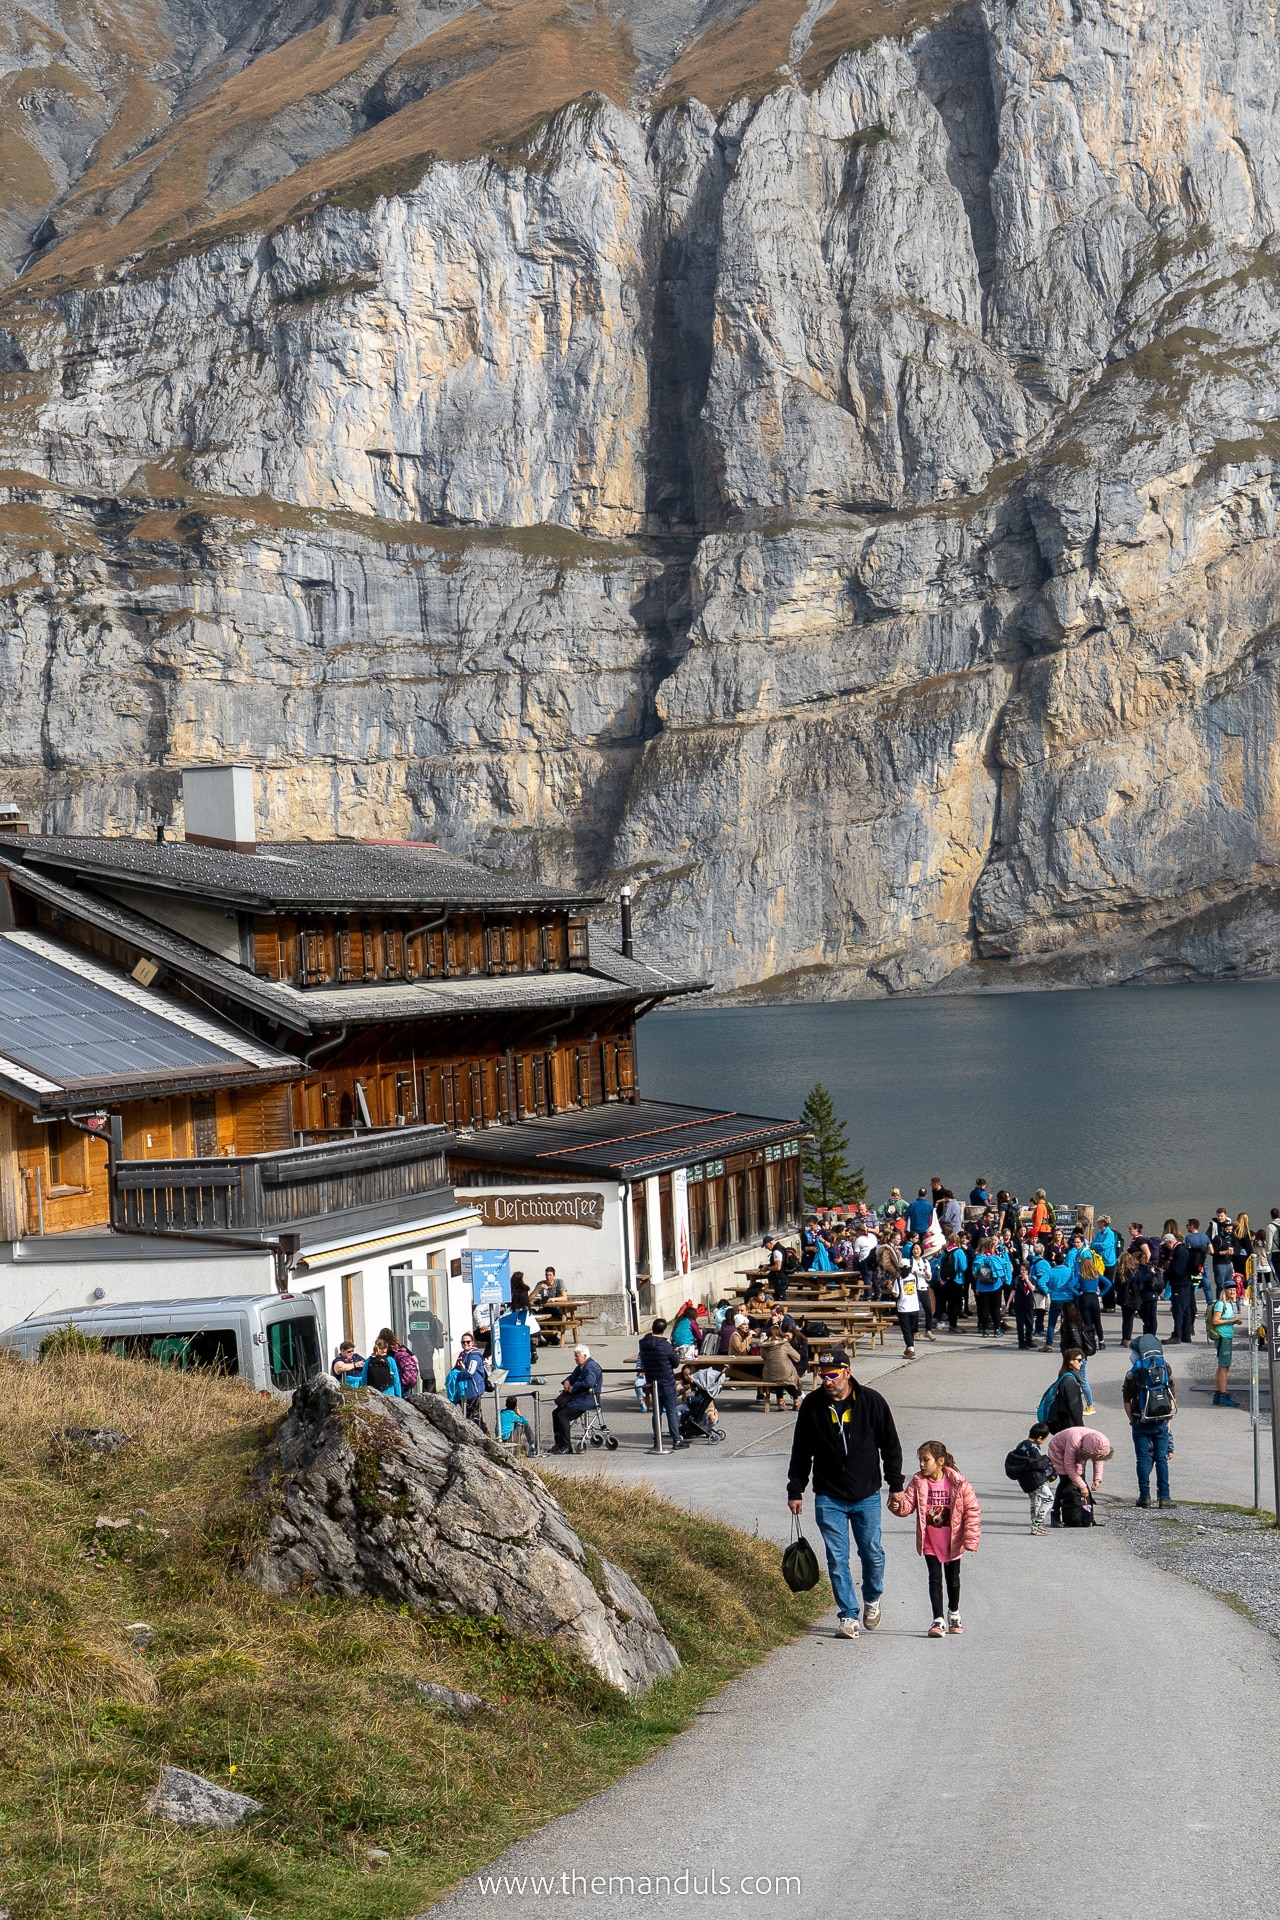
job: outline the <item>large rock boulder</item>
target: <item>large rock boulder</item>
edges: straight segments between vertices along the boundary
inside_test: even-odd
[[[260,1487],[274,1504],[265,1546],[249,1572],[269,1592],[307,1591],[345,1597],[378,1594],[430,1612],[496,1617],[515,1630],[580,1653],[610,1684],[636,1696],[680,1664],[648,1601],[623,1571],[586,1549],[541,1481],[511,1460],[435,1395],[417,1404],[347,1391],[324,1374],[299,1389],[259,1472]]]

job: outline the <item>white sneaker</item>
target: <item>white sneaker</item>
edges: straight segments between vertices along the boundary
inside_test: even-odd
[[[948,1620],[948,1632],[956,1635],[964,1633],[959,1612],[954,1611],[949,1613]]]
[[[860,1628],[858,1618],[841,1616],[838,1621],[836,1632],[838,1637],[853,1639],[859,1638]]]
[[[877,1600],[864,1603],[863,1622],[868,1632],[876,1631],[881,1624],[882,1614],[881,1602]]]
[[[928,1632],[928,1637],[937,1638],[944,1638],[946,1633],[945,1621],[941,1618],[935,1618]]]

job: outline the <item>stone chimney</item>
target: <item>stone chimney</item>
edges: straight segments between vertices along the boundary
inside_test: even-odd
[[[223,765],[184,769],[182,776],[185,841],[250,854],[256,852],[256,825],[253,769],[247,766]]]

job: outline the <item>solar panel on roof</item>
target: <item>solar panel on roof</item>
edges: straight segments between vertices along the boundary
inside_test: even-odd
[[[0,939],[0,1055],[62,1085],[165,1070],[241,1064],[234,1054],[164,1019],[160,1013],[134,1005],[96,982],[79,977],[8,939]]]

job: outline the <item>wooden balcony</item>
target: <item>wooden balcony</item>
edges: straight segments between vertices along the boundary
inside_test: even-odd
[[[364,1208],[432,1194],[449,1187],[444,1144],[450,1137],[444,1128],[429,1126],[388,1130],[262,1154],[179,1160],[116,1161],[113,1180],[113,1225],[116,1231],[268,1239],[303,1224]]]

